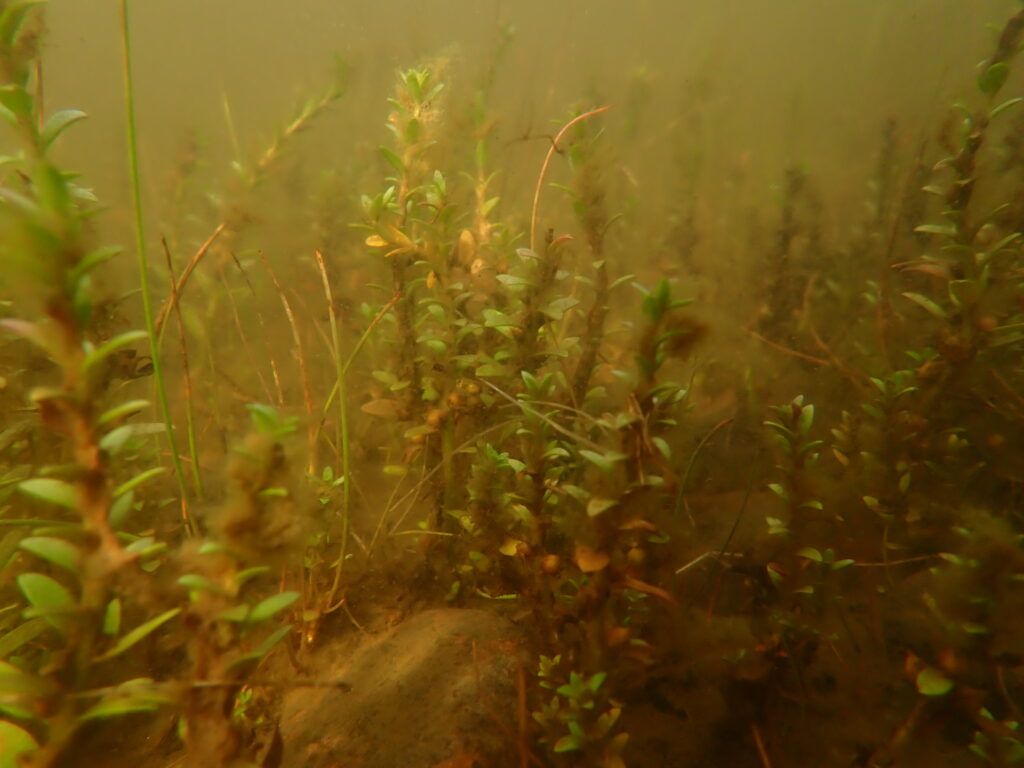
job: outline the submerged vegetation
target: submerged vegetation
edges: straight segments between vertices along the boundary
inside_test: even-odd
[[[276,716],[281,689],[344,684],[318,676],[316,649],[375,623],[385,591],[413,596],[410,605],[485,608],[519,626],[527,652],[518,677],[518,722],[494,722],[510,743],[504,756],[450,754],[447,766],[1003,766],[1024,762],[1024,507],[1018,479],[1024,471],[1024,164],[1016,57],[1024,40],[1024,10],[1000,26],[971,93],[910,150],[894,118],[883,125],[858,227],[842,234],[827,227],[828,180],[794,164],[780,181],[776,200],[754,205],[746,234],[720,247],[749,249],[757,269],[718,276],[717,311],[695,289],[687,270],[707,269],[695,254],[716,235],[698,208],[701,156],[687,149],[662,169],[680,190],[667,215],[647,216],[644,186],[619,169],[615,139],[641,133],[650,82],[639,70],[621,100],[607,92],[561,116],[536,147],[536,177],[508,186],[508,142],[499,141],[494,78],[515,35],[503,28],[482,71],[441,58],[402,70],[381,102],[380,148],[346,167],[305,169],[301,135],[330,110],[345,110],[346,69],[300,107],[271,141],[211,192],[195,182],[201,149],[192,145],[176,165],[160,217],[142,210],[126,2],[121,5],[139,289],[119,281],[121,250],[94,242],[102,206],[82,179],[56,161],[55,149],[85,114],[42,107],[43,2],[0,0],[0,115],[6,123],[0,190],[0,768],[104,765],[115,748],[121,765],[290,766]],[[697,92],[674,129],[680,144],[699,142],[705,131]]]

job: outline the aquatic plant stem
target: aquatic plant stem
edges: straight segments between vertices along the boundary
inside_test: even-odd
[[[189,278],[199,262],[205,255],[218,237],[222,234],[227,227],[227,222],[222,220],[193,256],[189,263],[179,276],[173,292],[180,297]],[[165,320],[171,306],[171,301],[169,297],[164,303],[155,321],[159,339],[162,340]]]
[[[279,370],[270,342],[270,335],[267,328],[262,311],[260,311],[258,297],[245,269],[235,253],[231,250],[230,255],[249,291],[254,301],[254,310],[262,337],[266,356],[270,366],[278,406],[283,407],[285,403]]]
[[[402,297],[402,293],[396,293],[388,303],[380,310],[356,343],[343,367],[343,375],[347,373],[353,362],[373,331],[386,314]],[[338,393],[341,379],[337,379],[333,386],[324,405],[322,419],[316,430],[315,439],[318,441],[323,422]]]
[[[311,475],[316,473],[317,467],[316,445],[318,434],[318,430],[314,423],[312,392],[302,338],[293,310],[282,286],[263,251],[261,249],[259,256],[281,301],[292,331],[303,389],[303,395],[307,421],[307,437],[309,454],[307,464],[307,470]]]
[[[132,190],[132,199],[140,284],[146,330],[149,338],[154,379],[181,499],[182,518],[185,530],[190,535],[196,535],[195,524],[188,512],[187,486],[177,446],[160,356],[159,341],[153,315],[146,252],[146,244],[141,194],[138,155],[129,25],[129,0],[121,0],[121,23],[127,148]]]
[[[307,127],[310,123],[343,95],[344,87],[341,77],[344,73],[339,71],[336,80],[321,99],[307,101],[302,107],[299,112],[273,140],[255,162],[253,168],[242,172],[242,177],[245,183],[245,191],[252,191],[267,174],[290,140]],[[198,250],[179,277],[177,287],[177,294],[182,295],[191,274],[221,234],[232,225],[232,214],[225,212],[215,229]],[[163,304],[156,323],[162,340],[163,324],[170,307],[170,299]],[[229,128],[232,143],[235,147],[237,163],[237,137],[234,133],[233,123],[229,120]],[[230,109],[225,98],[225,109],[230,119]]]
[[[334,599],[340,586],[342,570],[347,554],[351,490],[350,451],[347,405],[347,392],[345,367],[343,363],[337,316],[334,307],[333,295],[330,285],[322,253],[316,249],[315,254],[322,280],[328,307],[336,372],[336,383],[338,390],[338,402],[340,433],[340,447],[342,470],[342,537],[334,581],[326,602],[328,606],[334,603]]]
[[[607,105],[581,114],[569,121],[554,138],[546,155],[539,174],[536,186],[531,210],[530,233],[530,249],[536,254],[536,222],[543,182],[552,159],[558,148],[558,143],[568,130],[581,121],[585,119],[608,110],[613,105]]]
[[[729,417],[718,422],[698,443],[690,457],[680,483],[674,508],[673,517],[677,519],[681,508],[685,510],[692,526],[696,529],[696,522],[689,508],[685,495],[688,482],[697,458],[704,447],[717,432],[734,421],[734,417]]]
[[[198,499],[203,499],[205,493],[200,472],[195,426],[193,399],[193,391],[185,329],[175,287],[175,277],[170,249],[166,238],[161,238],[166,260],[168,275],[172,291],[173,308],[176,315],[179,332],[179,344],[181,353],[188,447],[194,485]]]

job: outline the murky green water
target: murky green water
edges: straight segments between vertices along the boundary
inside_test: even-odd
[[[395,765],[453,768],[516,766],[1001,766],[1022,763],[1024,545],[1019,482],[1024,466],[1024,196],[1020,60],[1024,13],[1009,1],[715,2],[129,2],[135,134],[127,134],[122,2],[0,2],[0,737],[0,768],[127,765],[210,768]]]

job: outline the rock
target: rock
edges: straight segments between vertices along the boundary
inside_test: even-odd
[[[488,611],[440,609],[421,612],[383,634],[361,636],[356,643],[341,641],[322,647],[307,664],[315,680],[343,682],[351,687],[294,688],[282,701],[280,729],[285,745],[283,768],[514,768],[518,767],[516,670],[524,659],[522,636],[510,622]]]

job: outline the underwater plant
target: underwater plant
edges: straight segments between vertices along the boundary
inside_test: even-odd
[[[853,193],[800,156],[781,162],[764,201],[744,151],[723,166],[712,163],[714,66],[662,103],[667,85],[645,67],[601,78],[545,132],[510,135],[503,67],[517,55],[513,28],[499,23],[489,54],[469,63],[453,51],[401,68],[365,113],[385,116],[363,151],[335,126],[325,147],[298,139],[330,121],[349,75],[309,98],[250,156],[228,96],[222,99],[233,156],[223,180],[197,134],[187,136],[159,213],[144,211],[127,8],[123,1],[127,178],[139,278],[120,296],[119,249],[95,246],[100,203],[58,152],[85,114],[44,108],[41,58],[45,2],[0,0],[0,117],[12,147],[0,170],[0,768],[152,762],[216,768],[278,768],[306,760],[288,740],[282,699],[296,689],[350,691],[331,665],[423,608],[474,609],[515,631],[514,678],[516,723],[497,715],[477,674],[480,702],[508,747],[503,755],[435,754],[432,765],[602,766],[653,765],[1012,765],[1022,761],[1024,550],[1019,479],[1024,463],[1024,341],[1019,84],[1012,75],[1024,38],[1024,10],[1009,17],[976,74],[974,91],[927,140],[912,142],[898,116],[885,119]]]

